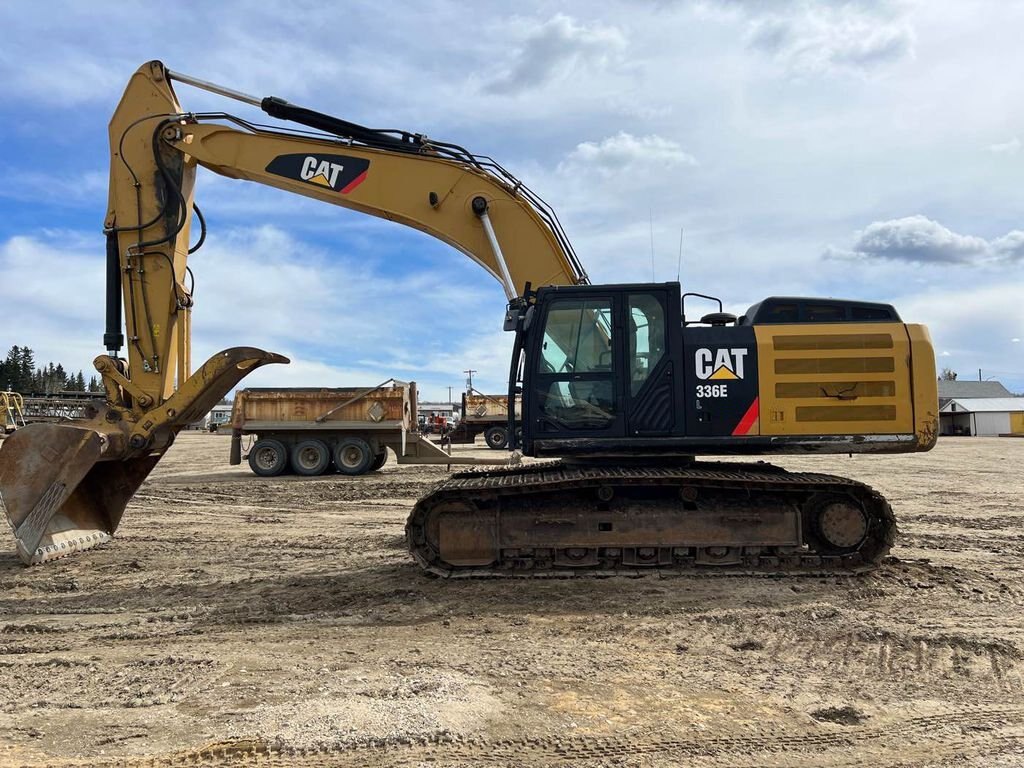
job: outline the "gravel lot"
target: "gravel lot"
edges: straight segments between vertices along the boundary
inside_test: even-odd
[[[387,466],[361,478],[261,479],[228,464],[227,436],[183,434],[135,499],[114,542],[77,557],[28,570],[19,565],[9,538],[0,555],[0,765],[28,765],[743,766],[1024,766],[1024,535],[1024,439],[946,438],[930,454],[889,457],[825,457],[778,461],[787,468],[831,472],[866,481],[890,497],[901,528],[896,547],[882,568],[866,577],[714,577],[443,581],[421,573],[404,550],[403,522],[415,499],[446,474],[443,468]]]

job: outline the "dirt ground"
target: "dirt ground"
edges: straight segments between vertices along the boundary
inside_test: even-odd
[[[1024,766],[1024,535],[1024,440],[949,438],[924,456],[783,459],[788,468],[834,472],[869,482],[890,497],[901,527],[893,555],[879,571],[864,577],[698,577],[443,581],[421,573],[404,550],[403,527],[407,511],[445,469],[395,466],[361,478],[261,479],[228,464],[227,436],[183,434],[133,502],[113,543],[73,558],[28,570],[19,565],[10,539],[0,555],[0,763],[5,765],[608,766]]]

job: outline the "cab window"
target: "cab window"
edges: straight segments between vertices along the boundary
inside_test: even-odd
[[[636,396],[654,368],[665,354],[665,311],[663,305],[655,296],[648,294],[633,294],[628,297],[628,308],[629,316],[627,328],[629,335],[629,372],[631,396]]]
[[[825,305],[806,305],[806,321],[811,322],[841,322],[846,320],[846,310],[845,306]]]
[[[892,313],[886,308],[855,306],[851,309],[852,319],[856,321],[869,321],[892,320]]]
[[[540,414],[544,417],[541,431],[580,430],[602,430],[613,424],[616,414],[613,374],[612,299],[557,299],[548,310],[537,371],[550,377],[540,380],[537,392]]]
[[[759,317],[758,320],[762,323],[795,323],[799,322],[799,307],[795,304],[778,304],[770,306],[767,312],[763,312],[763,318]]]
[[[610,372],[612,368],[612,328],[610,299],[573,300],[567,299],[554,302],[548,312],[538,369],[538,373],[587,373]]]

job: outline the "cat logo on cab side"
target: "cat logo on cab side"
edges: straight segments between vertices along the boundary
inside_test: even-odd
[[[719,348],[715,350],[707,348],[698,348],[695,353],[695,373],[698,379],[705,380],[739,380],[744,378],[744,360],[748,352],[747,348]]]

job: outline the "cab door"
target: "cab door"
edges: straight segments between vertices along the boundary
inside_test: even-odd
[[[603,294],[565,295],[544,303],[540,336],[534,341],[539,347],[533,357],[528,386],[532,388],[530,403],[531,438],[536,439],[574,437],[622,437],[625,433],[624,405],[615,373],[621,354],[618,338],[621,326],[617,321],[620,297],[613,293]]]
[[[672,348],[678,341],[679,317],[672,307],[668,290],[626,291],[623,296],[624,323],[622,365],[626,403],[626,429],[628,435],[636,437],[670,435],[676,427],[677,401],[676,373]]]

